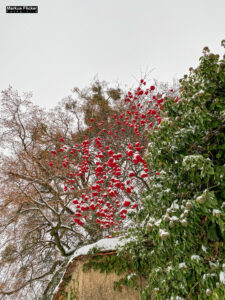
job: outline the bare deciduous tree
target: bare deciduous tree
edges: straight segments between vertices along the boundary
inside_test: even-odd
[[[63,269],[67,259],[81,245],[96,240],[101,237],[101,232],[91,225],[82,229],[74,223],[73,218],[74,214],[72,202],[79,191],[64,192],[63,185],[67,177],[66,172],[60,165],[50,169],[49,163],[52,147],[60,147],[60,136],[65,136],[71,139],[76,129],[76,120],[72,117],[59,106],[54,111],[48,113],[32,104],[30,100],[31,95],[27,94],[21,97],[10,88],[2,92],[1,107],[1,180],[0,184],[1,200],[0,204],[1,210],[0,216],[1,220],[0,226],[1,242],[1,273],[0,292],[3,299],[27,299],[27,293],[33,293],[35,300],[42,293],[46,298],[51,292],[51,285]],[[79,187],[82,191],[82,180]]]

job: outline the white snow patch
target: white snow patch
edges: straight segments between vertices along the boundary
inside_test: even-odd
[[[172,266],[168,266],[167,268],[167,272],[169,272],[174,269],[173,268]]]
[[[212,273],[214,274],[207,273],[209,274],[204,274],[203,276],[203,280],[206,280],[208,278],[212,278],[216,276],[216,274]]]
[[[183,269],[187,267],[184,261],[183,263],[181,263],[179,264],[179,268]]]
[[[175,200],[172,204],[170,208],[176,210],[180,209],[179,208],[179,205],[177,204],[177,200]]]
[[[192,255],[191,257],[191,261],[192,260],[200,261],[200,256],[196,255]]]
[[[128,275],[127,278],[129,280],[134,276],[136,276],[136,273],[132,273]]]
[[[168,232],[164,229],[160,229],[159,232],[160,237],[168,237],[169,236],[169,232]]]
[[[217,209],[213,209],[213,216],[216,216],[217,214],[221,214],[221,211]]]
[[[225,286],[225,271],[222,272],[221,270],[220,275],[220,280]]]
[[[88,245],[82,247],[75,251],[75,252],[70,259],[68,263],[68,264],[75,258],[81,255],[87,255],[90,250],[94,248],[98,248],[102,251],[113,250],[119,249],[117,248],[125,244],[125,240],[121,241],[120,238],[104,238],[106,239],[102,239],[95,243]]]
[[[155,222],[155,224],[158,228],[160,224],[161,224],[162,220],[163,219],[159,219],[159,220]]]
[[[202,250],[205,252],[207,252],[207,248],[203,245],[202,246]]]

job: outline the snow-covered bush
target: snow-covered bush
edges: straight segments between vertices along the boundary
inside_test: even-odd
[[[225,299],[225,293],[225,150],[225,127],[224,120],[225,98],[225,60],[214,54],[206,47],[203,51],[199,66],[195,69],[190,68],[190,73],[180,80],[180,94],[178,102],[169,97],[164,103],[162,109],[165,115],[157,131],[151,131],[149,138],[150,142],[147,157],[150,172],[149,183],[150,188],[143,196],[143,207],[134,217],[136,225],[128,235],[130,239],[120,254],[121,259],[129,254],[131,272],[142,276],[148,282],[143,286],[138,285],[143,299]],[[125,279],[121,282],[126,283]]]

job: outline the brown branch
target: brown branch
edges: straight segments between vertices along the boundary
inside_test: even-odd
[[[27,285],[32,283],[33,282],[41,279],[53,273],[55,270],[57,266],[58,265],[62,263],[62,262],[63,261],[59,260],[57,261],[56,261],[48,272],[41,275],[37,277],[33,278],[30,279],[23,284],[17,288],[13,290],[9,291],[5,291],[1,290],[0,293],[3,295],[10,295],[14,294],[18,292],[22,289],[26,287]]]

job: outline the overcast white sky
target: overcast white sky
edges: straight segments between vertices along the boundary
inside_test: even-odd
[[[33,101],[41,106],[52,107],[59,101],[70,93],[71,89],[76,86],[81,88],[89,85],[96,74],[100,80],[105,80],[112,83],[118,82],[124,85],[135,86],[137,80],[148,70],[155,69],[149,76],[158,80],[170,82],[188,72],[189,66],[196,66],[203,47],[207,45],[212,50],[221,54],[220,40],[225,39],[225,0],[219,0],[64,0],[0,0],[0,90],[4,89],[11,85],[20,92],[33,91]],[[5,14],[5,5],[39,5],[39,14]]]

